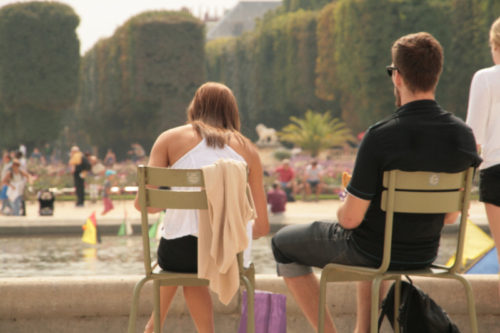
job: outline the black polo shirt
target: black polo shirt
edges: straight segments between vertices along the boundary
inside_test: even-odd
[[[361,224],[353,230],[351,238],[356,246],[369,257],[382,260],[385,224],[385,212],[381,210],[381,201],[383,172],[396,169],[407,171],[421,171],[455,173],[465,170],[471,166],[478,167],[482,160],[477,153],[475,140],[471,129],[460,119],[445,111],[433,100],[420,100],[406,104],[397,110],[395,114],[376,124],[369,129],[363,139],[358,152],[352,178],[347,188],[348,193],[365,200],[371,200],[368,210]],[[422,265],[430,264],[436,257],[445,214],[418,214],[396,213],[394,217],[391,269],[412,268],[411,264]]]

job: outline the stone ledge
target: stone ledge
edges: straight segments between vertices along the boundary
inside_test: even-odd
[[[103,277],[0,278],[0,332],[38,332],[42,333],[58,331],[73,332],[125,332],[127,326],[133,288],[140,276]],[[500,313],[498,275],[471,275],[467,277],[473,287],[480,332],[500,332],[498,324]],[[464,333],[469,332],[467,310],[464,288],[456,281],[422,278],[415,278],[414,283],[430,294],[433,299],[445,309],[456,322]],[[339,332],[351,332],[354,328],[356,305],[356,283],[330,283],[328,289],[327,303],[335,319]],[[273,275],[257,275],[257,289],[270,291],[287,295],[287,314],[288,332],[313,332],[299,308],[287,290],[283,280]],[[218,332],[237,332],[240,310],[240,295],[236,296],[227,307],[216,300],[217,296],[213,295],[216,326]],[[166,321],[172,332],[196,332],[179,288]],[[140,300],[138,328],[143,326],[152,310],[152,290],[150,282],[143,289]]]

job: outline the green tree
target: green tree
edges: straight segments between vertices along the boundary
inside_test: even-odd
[[[76,108],[76,112],[91,144],[105,149],[112,148],[119,158],[124,158],[131,143],[138,142],[148,151],[161,132],[186,123],[186,109],[199,86],[205,82],[204,59],[204,27],[201,22],[188,13],[167,11],[144,12],[133,17],[115,31],[114,35],[100,41],[83,56],[82,63],[81,94]]]
[[[346,127],[344,123],[337,118],[332,119],[330,112],[323,114],[313,112],[309,109],[302,120],[293,116],[289,119],[293,122],[285,127],[278,134],[281,140],[292,143],[311,153],[312,156],[317,156],[323,150],[336,146],[344,145],[348,141],[355,142],[355,138],[351,135],[351,131]]]
[[[5,105],[0,111],[5,122],[3,126],[13,135],[8,135],[10,141],[21,141],[29,145],[55,139],[61,131],[61,113],[76,102],[79,86],[79,67],[80,63],[79,42],[76,34],[79,18],[70,6],[56,2],[35,2],[16,3],[0,8],[0,98]]]

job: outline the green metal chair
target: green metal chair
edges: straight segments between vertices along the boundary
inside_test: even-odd
[[[475,308],[472,290],[468,281],[458,273],[462,259],[466,224],[468,214],[471,186],[474,169],[471,168],[463,172],[453,174],[424,172],[405,172],[398,170],[384,172],[383,185],[388,189],[383,191],[381,206],[382,210],[386,212],[386,220],[383,257],[382,264],[378,269],[363,267],[334,264],[327,264],[322,271],[320,283],[319,333],[324,333],[326,294],[326,282],[349,281],[373,281],[372,290],[371,317],[371,333],[378,333],[379,293],[381,280],[395,280],[395,318],[397,318],[401,294],[401,276],[407,275],[458,280],[463,284],[466,290],[470,320],[471,332],[478,333]],[[461,211],[461,216],[455,263],[450,267],[432,264],[428,269],[405,271],[388,271],[390,261],[392,240],[393,218],[393,213],[447,213]],[[399,333],[399,325],[394,325],[394,332]]]
[[[160,324],[160,299],[159,290],[160,286],[209,286],[209,281],[205,279],[198,279],[197,274],[169,272],[157,269],[157,263],[151,264],[150,249],[150,241],[148,233],[149,226],[147,208],[152,207],[166,209],[208,209],[207,199],[205,190],[195,191],[175,191],[147,188],[146,185],[169,187],[204,187],[204,179],[202,169],[186,170],[139,166],[138,170],[139,192],[139,200],[141,208],[142,232],[144,261],[146,276],[139,281],[134,288],[128,332],[135,333],[136,320],[139,297],[141,289],[146,282],[153,281],[154,287],[154,332],[159,333],[161,329]],[[247,290],[248,308],[248,324],[247,331],[251,333],[255,332],[254,309],[255,270],[252,262],[247,269],[243,265],[243,254],[239,253],[237,257],[239,268],[239,276],[241,283]]]

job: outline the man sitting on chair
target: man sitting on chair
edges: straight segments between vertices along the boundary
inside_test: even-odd
[[[398,110],[391,116],[371,127],[366,133],[359,148],[352,178],[348,186],[346,199],[337,211],[338,223],[315,222],[308,225],[293,225],[282,229],[273,237],[272,246],[279,276],[283,276],[290,291],[313,327],[318,330],[319,283],[310,266],[322,268],[331,263],[379,268],[382,260],[385,224],[385,212],[381,210],[381,200],[383,172],[393,170],[455,173],[480,165],[481,159],[477,154],[475,140],[471,130],[463,121],[442,109],[434,99],[435,91],[443,65],[443,52],[440,43],[426,32],[404,36],[396,41],[392,48],[392,64],[387,70],[393,82]],[[392,252],[390,269],[421,269],[429,266],[436,258],[443,224],[454,223],[460,212],[444,214],[395,214],[394,218]],[[370,332],[371,281],[358,283],[358,299],[356,333]],[[336,332],[332,319],[327,310],[325,332]]]

